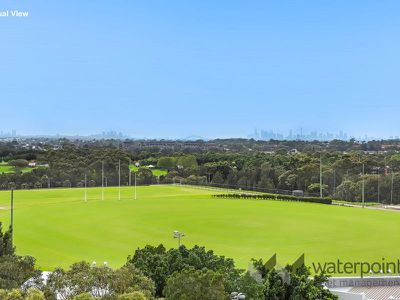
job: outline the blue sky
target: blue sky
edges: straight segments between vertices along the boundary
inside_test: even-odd
[[[28,10],[29,18],[0,18],[0,48],[1,60],[0,77],[1,131],[15,129],[22,134],[89,134],[114,129],[136,137],[184,137],[190,135],[199,135],[205,137],[240,137],[252,132],[254,127],[286,132],[290,129],[308,131],[336,131],[343,130],[355,135],[366,134],[376,136],[400,135],[400,123],[397,118],[400,111],[400,1],[394,1],[112,1],[30,1],[0,0],[0,10]]]

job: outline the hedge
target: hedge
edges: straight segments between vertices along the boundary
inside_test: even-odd
[[[308,197],[299,197],[290,195],[268,194],[270,193],[256,194],[247,194],[243,193],[239,194],[237,193],[234,193],[230,194],[216,194],[212,196],[214,197],[219,198],[223,198],[246,199],[250,199],[273,200],[290,201],[305,202],[325,204],[332,204],[332,199],[328,198]]]

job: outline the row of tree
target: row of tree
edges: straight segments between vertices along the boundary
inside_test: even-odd
[[[0,299],[5,300],[94,300],[98,299],[111,300],[150,300],[155,299],[180,300],[188,299],[195,300],[207,299],[212,300],[228,300],[233,292],[245,294],[247,300],[284,300],[295,299],[312,300],[319,299],[323,300],[338,299],[324,287],[327,277],[322,274],[311,277],[309,271],[303,266],[296,267],[288,266],[281,270],[270,269],[260,260],[253,260],[254,268],[252,272],[241,270],[236,268],[232,259],[217,255],[203,247],[196,246],[190,249],[182,246],[177,249],[166,249],[162,244],[156,247],[149,246],[136,250],[133,256],[129,256],[125,265],[117,269],[112,269],[106,265],[98,266],[84,262],[75,263],[67,270],[58,267],[44,280],[41,272],[34,268],[35,260],[31,257],[20,257],[13,254],[4,254],[0,256]]]
[[[121,166],[121,185],[129,185],[129,165],[133,162],[142,166],[137,173],[137,184],[144,184],[182,182],[193,184],[210,184],[241,188],[254,189],[271,193],[290,193],[294,190],[301,190],[310,195],[319,195],[322,187],[324,196],[349,201],[361,201],[364,189],[366,201],[400,204],[400,155],[395,152],[368,154],[360,151],[344,152],[317,149],[299,153],[289,153],[280,151],[270,152],[253,152],[213,151],[205,152],[201,150],[192,149],[190,153],[174,152],[170,155],[165,155],[163,150],[155,149],[151,152],[149,149],[130,151],[118,147],[93,145],[85,147],[78,147],[72,144],[68,144],[56,150],[24,152],[25,158],[35,157],[39,162],[49,164],[49,168],[39,168],[27,173],[0,174],[0,189],[7,189],[11,187],[23,188],[70,187],[83,186],[86,174],[88,186],[100,186],[102,182],[102,174],[105,174],[107,185],[117,185],[119,181],[119,162]],[[147,165],[153,165],[169,171],[167,175],[156,178]],[[21,154],[8,155],[8,160],[21,161]],[[323,185],[319,185],[321,173]]]

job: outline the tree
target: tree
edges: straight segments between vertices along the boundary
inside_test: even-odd
[[[217,184],[223,184],[224,182],[224,180],[222,174],[220,172],[216,172],[213,177],[212,179],[212,183]]]
[[[246,300],[258,300],[263,298],[263,292],[264,288],[263,284],[258,282],[251,276],[249,272],[247,272],[241,276],[237,283],[237,292],[240,292],[245,294],[246,296]]]
[[[162,244],[157,247],[147,246],[145,248],[136,250],[133,256],[128,257],[128,264],[132,264],[143,272],[143,274],[149,277],[155,282],[156,288],[156,296],[162,297],[166,281],[169,276],[186,268],[192,267],[198,270],[205,268],[223,274],[223,282],[227,291],[235,291],[240,276],[241,270],[236,269],[233,260],[222,256],[215,255],[213,251],[207,250],[203,247],[198,246],[188,249],[183,245],[177,249],[171,249],[167,251]]]
[[[143,184],[151,184],[153,180],[153,175],[152,171],[146,168],[139,168],[138,172],[137,173],[137,177],[140,183]]]
[[[165,285],[166,278],[170,275],[169,268],[169,264],[167,259],[166,248],[161,244],[156,247],[147,245],[142,249],[137,249],[132,257],[129,255],[127,264],[132,264],[143,272],[147,276],[151,278],[154,282],[156,287],[156,296],[162,296],[162,292]]]
[[[7,255],[0,257],[0,288],[5,289],[19,288],[25,281],[31,278],[35,277],[40,276],[40,272],[36,271],[34,267],[35,265],[35,258],[28,256],[24,257]]]
[[[329,290],[324,287],[324,283],[328,280],[327,276],[323,274],[317,275],[312,278],[310,276],[310,272],[304,265],[297,268],[289,265],[282,269],[283,270],[267,269],[262,260],[253,260],[253,265],[260,275],[264,284],[264,300],[271,300],[292,299],[313,300],[317,299],[326,300],[331,300],[338,299],[337,296],[333,295]]]
[[[179,300],[183,299],[198,300],[208,299],[209,300],[217,300],[226,299],[228,295],[225,290],[223,282],[223,276],[219,273],[207,269],[197,270],[193,268],[189,268],[172,274],[167,280],[164,292],[167,300]]]
[[[183,167],[184,168],[196,168],[198,165],[196,158],[194,155],[186,155],[188,156],[183,156],[178,158],[178,160],[177,164]]]
[[[25,300],[45,300],[44,293],[38,289],[34,288],[30,288],[27,292],[27,296],[26,296]]]
[[[94,298],[91,294],[87,293],[84,293],[80,294],[72,298],[74,299],[71,300],[94,300],[97,298]]]
[[[28,166],[28,161],[24,159],[18,159],[14,160],[11,160],[9,163],[9,165],[13,166],[17,168],[23,168]]]
[[[175,159],[172,157],[160,157],[157,163],[158,168],[170,170],[174,168],[176,165]]]
[[[319,196],[320,190],[320,183],[312,183],[307,187],[307,191],[311,193],[318,194]],[[323,184],[322,186],[323,188],[323,196],[327,196],[328,194],[328,185]]]
[[[135,292],[118,295],[117,300],[147,300],[148,298],[141,292],[135,291]]]
[[[151,299],[154,295],[155,288],[153,282],[132,265],[127,265],[120,269],[114,270],[106,266],[97,267],[85,262],[80,262],[72,265],[69,270],[57,269],[49,276],[45,289],[46,298],[54,298],[56,294],[60,299],[68,299],[89,293],[95,298],[114,297],[119,294],[138,292],[142,293],[146,298]]]
[[[22,294],[21,290],[17,289],[13,289],[8,291],[2,291],[4,292],[0,293],[0,299],[3,300],[24,300],[24,298]]]
[[[155,292],[155,285],[153,281],[149,278],[143,275],[143,273],[132,264],[128,264],[114,272],[112,280],[110,282],[109,288],[112,293],[119,294],[126,294],[139,293],[143,294],[146,298],[150,299],[154,296]]]

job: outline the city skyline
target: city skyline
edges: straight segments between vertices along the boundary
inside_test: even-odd
[[[276,130],[269,130],[254,128],[253,133],[243,136],[216,137],[219,138],[244,138],[267,141],[270,140],[297,140],[312,141],[316,140],[321,141],[326,141],[339,140],[348,141],[352,139],[359,141],[386,140],[399,139],[400,136],[387,136],[383,137],[371,136],[367,134],[356,136],[348,133],[342,130],[335,132],[320,132],[316,130],[307,131],[302,128],[298,130],[291,129],[287,132]],[[120,131],[112,130],[104,130],[98,133],[82,134],[63,134],[59,133],[53,134],[48,134],[38,133],[29,135],[16,133],[18,132],[14,129],[7,131],[0,131],[0,138],[24,138],[35,137],[58,138],[66,138],[109,139],[159,139],[182,140],[211,140],[214,139],[206,136],[193,135],[177,137],[143,136],[133,136]]]

